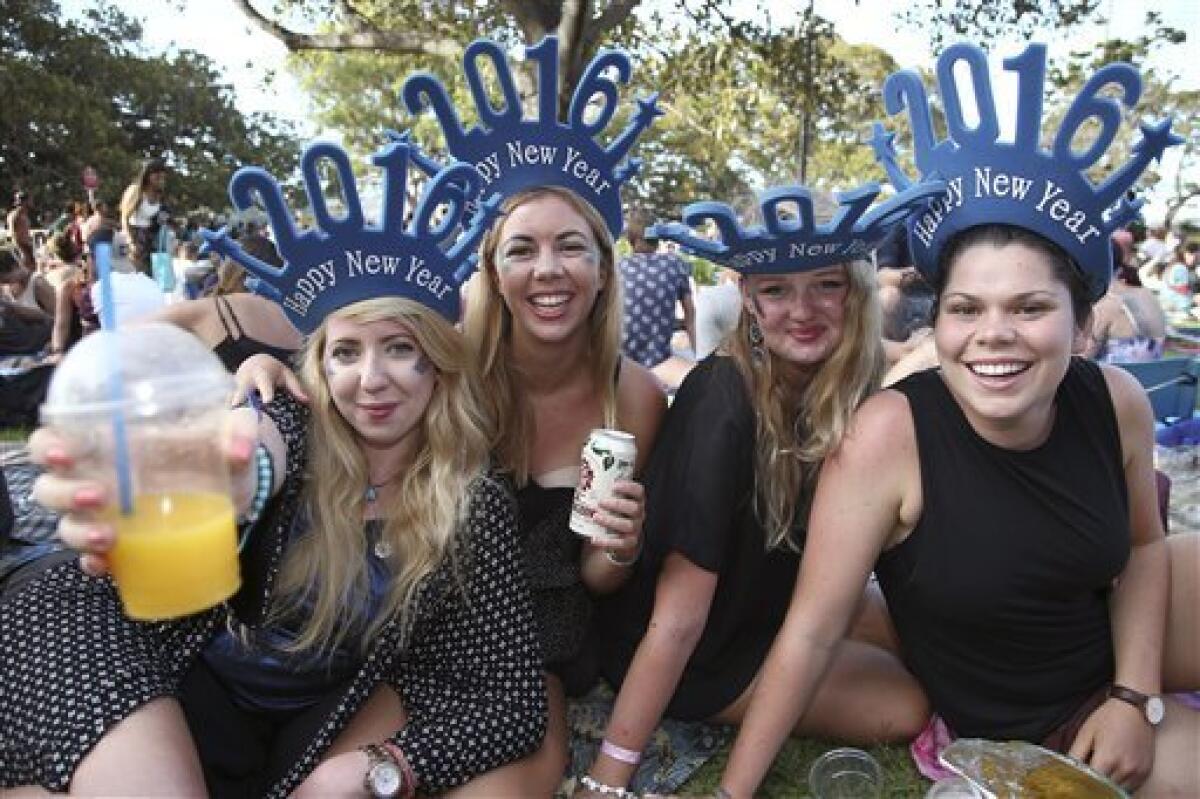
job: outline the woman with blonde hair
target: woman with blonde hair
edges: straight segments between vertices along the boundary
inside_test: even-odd
[[[655,726],[662,717],[740,724],[769,647],[783,620],[804,544],[809,504],[820,466],[844,436],[853,411],[878,388],[884,362],[874,268],[855,245],[881,237],[887,225],[863,219],[862,189],[856,195],[859,208],[844,227],[815,226],[811,197],[802,186],[774,189],[762,209],[767,228],[741,229],[728,205],[704,202],[684,211],[690,226],[711,218],[722,232],[720,241],[708,241],[678,223],[658,227],[658,236],[679,241],[687,251],[740,271],[743,313],[733,334],[687,376],[666,416],[657,447],[646,470],[645,552],[630,581],[602,605],[600,630],[603,673],[620,691],[599,753],[577,796],[625,795]],[[793,731],[857,742],[904,740],[920,731],[928,715],[924,694],[890,649],[889,623],[872,595],[863,599],[861,627],[840,643],[836,663],[819,690],[819,702]],[[870,217],[900,219],[911,198],[899,198]],[[784,194],[802,213],[785,215]]]
[[[484,141],[497,151],[529,153],[521,146],[535,140],[554,143],[538,149],[539,159],[509,158],[501,170],[488,172],[480,203],[501,202],[501,219],[492,226],[480,248],[481,267],[468,292],[463,330],[481,369],[488,405],[499,426],[493,444],[498,465],[517,487],[520,557],[532,591],[549,695],[549,729],[540,751],[511,769],[538,786],[524,795],[550,796],[562,779],[569,755],[565,695],[583,691],[596,680],[595,654],[587,646],[593,594],[612,590],[626,579],[640,542],[643,491],[635,480],[616,481],[613,498],[602,502],[593,519],[611,535],[589,539],[568,528],[583,446],[594,428],[616,427],[633,435],[637,446],[636,474],[652,448],[666,400],[650,372],[620,356],[621,302],[612,241],[623,225],[619,188],[637,168],[623,161],[637,136],[658,113],[652,100],[644,101],[628,128],[601,152],[593,138],[612,114],[587,124],[559,123],[548,87],[557,86],[557,42],[550,38],[525,53],[540,63],[539,79],[543,94],[537,118],[526,120],[503,46],[481,38],[464,50],[464,69],[475,86],[481,56],[494,64],[507,102],[502,111],[489,106],[469,136],[462,131],[445,88],[427,73],[411,76],[400,93],[413,114],[428,106],[437,113],[451,155],[487,169],[491,161],[472,151],[472,141]],[[264,360],[252,359],[239,372],[239,383],[267,388],[277,380],[292,388],[287,374]],[[622,53],[599,53],[577,88],[580,108],[595,86],[609,79],[595,76],[607,65],[629,62]],[[548,166],[541,157],[559,160]]]
[[[151,158],[144,161],[135,180],[125,189],[119,204],[119,218],[120,228],[129,238],[132,248],[131,259],[138,270],[148,275],[151,273],[151,255],[155,250],[159,231],[166,222],[167,213],[164,207],[166,181],[168,169],[164,160],[157,158]]]
[[[392,296],[375,296],[380,285],[347,278],[324,294],[316,314],[289,316],[308,334],[299,375],[312,399],[310,413],[282,396],[259,413],[247,407],[233,411],[230,458],[236,467],[237,504],[252,526],[242,555],[243,587],[230,603],[174,622],[147,626],[124,618],[110,584],[88,576],[105,570],[114,530],[93,515],[105,505],[102,491],[71,476],[72,442],[44,429],[30,441],[34,457],[51,469],[34,490],[40,502],[67,514],[59,531],[68,544],[86,552],[82,562],[53,566],[0,605],[4,647],[0,676],[5,686],[22,676],[27,706],[7,706],[0,716],[0,739],[11,743],[0,765],[0,784],[102,794],[321,796],[529,795],[519,772],[484,774],[536,748],[545,730],[546,700],[529,598],[517,557],[511,493],[488,466],[492,429],[468,346],[447,317],[454,315],[419,284],[391,281]],[[286,269],[280,274],[216,235],[213,246],[238,259],[283,293],[326,256],[301,245],[285,253]],[[94,654],[59,670],[28,667],[46,661],[46,648],[73,644]],[[404,234],[357,242],[392,254],[409,244]],[[414,226],[413,250],[427,259],[438,233]],[[440,273],[450,280],[470,248],[463,244]],[[438,186],[477,177],[458,164]],[[46,613],[84,622],[56,627]],[[55,636],[33,635],[46,623]],[[62,641],[74,631],[87,641]]]
[[[541,751],[514,768],[526,770],[539,786],[534,795],[549,795],[561,779],[567,758],[566,696],[584,692],[597,678],[596,656],[588,637],[594,594],[610,592],[624,581],[638,554],[643,496],[641,486],[633,480],[616,482],[617,497],[602,504],[599,522],[610,529],[614,538],[593,542],[567,527],[584,444],[593,428],[615,427],[634,434],[638,449],[636,474],[650,452],[665,401],[652,376],[644,367],[620,357],[621,307],[611,233],[595,209],[567,188],[543,186],[521,191],[502,203],[501,218],[486,234],[480,248],[480,270],[469,284],[463,330],[481,373],[489,415],[500,421],[492,444],[496,463],[516,487],[521,558],[533,597],[550,699],[549,730]],[[277,381],[296,393],[294,379],[277,361],[254,357],[239,370],[239,383],[271,393]]]

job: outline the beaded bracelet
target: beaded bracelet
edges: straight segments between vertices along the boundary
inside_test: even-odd
[[[274,476],[274,467],[270,451],[265,445],[260,443],[256,446],[255,457],[257,479],[255,492],[249,509],[240,519],[241,524],[249,526],[257,522],[265,507],[270,497]],[[245,544],[246,533],[238,547]]]
[[[637,794],[622,787],[609,785],[600,782],[587,774],[580,776],[580,784],[589,791],[606,796],[613,796],[619,799],[638,799]]]
[[[398,799],[410,799],[416,796],[417,790],[417,779],[409,761],[401,748],[390,741],[384,740],[381,745],[392,756],[401,772],[401,785],[397,793]]]

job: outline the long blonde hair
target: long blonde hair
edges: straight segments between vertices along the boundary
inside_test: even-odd
[[[363,649],[393,617],[406,618],[420,582],[446,559],[454,560],[456,532],[467,513],[472,484],[485,473],[492,427],[480,401],[478,377],[461,334],[437,313],[416,302],[396,297],[367,299],[337,311],[329,316],[364,323],[391,319],[405,324],[438,373],[435,386],[419,427],[420,439],[411,464],[402,473],[395,493],[381,495],[383,523],[380,537],[391,545],[390,565],[394,571],[384,603],[373,619],[366,618],[370,580],[364,531],[365,487],[368,483],[367,463],[356,434],[334,405],[323,371],[328,318],[309,339],[301,355],[300,376],[312,399],[312,417],[308,447],[308,476],[301,501],[310,521],[308,534],[293,542],[284,560],[272,618],[303,618],[293,650],[333,651],[352,631],[360,632]]]
[[[885,365],[881,334],[881,319],[874,268],[869,262],[857,261],[845,265],[848,284],[841,341],[812,377],[799,396],[785,381],[776,356],[767,349],[761,362],[754,359],[749,344],[750,313],[743,313],[733,334],[727,337],[721,349],[734,359],[748,385],[756,417],[755,474],[755,514],[766,533],[768,550],[782,546],[797,552],[800,547],[791,532],[795,515],[807,512],[812,487],[824,458],[839,444],[857,407],[879,387]]]
[[[519,486],[529,480],[529,453],[536,423],[521,386],[522,376],[512,360],[512,315],[500,293],[496,257],[505,216],[526,203],[546,197],[556,197],[567,204],[586,221],[599,249],[599,268],[605,282],[589,317],[588,352],[594,384],[601,394],[605,427],[616,427],[616,387],[614,378],[619,361],[623,310],[619,278],[616,273],[613,240],[603,219],[593,207],[566,188],[548,186],[529,189],[515,194],[504,203],[501,219],[488,231],[481,244],[481,267],[479,273],[470,281],[463,327],[468,342],[477,357],[484,384],[488,387],[486,398],[492,417],[499,422],[494,450],[500,467],[511,473]]]
[[[128,219],[136,213],[141,203],[148,179],[151,175],[168,171],[165,162],[157,158],[152,158],[144,161],[140,168],[137,179],[128,186],[123,193],[119,205],[120,222],[123,227]]]

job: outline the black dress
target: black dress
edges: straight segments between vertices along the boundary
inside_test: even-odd
[[[713,355],[701,362],[686,378],[667,414],[644,476],[646,509],[644,553],[628,583],[601,603],[597,627],[602,673],[619,688],[653,611],[657,581],[666,555],[677,551],[698,567],[719,575],[706,625],[665,713],[683,720],[708,719],[735,701],[752,682],[784,618],[798,570],[799,556],[783,549],[766,550],[765,532],[754,514],[754,468],[755,418],[744,380],[731,358]]]
[[[923,500],[922,516],[907,539],[881,555],[876,570],[901,641],[906,663],[928,692],[934,708],[959,736],[1041,741],[1114,677],[1114,654],[1108,602],[1113,581],[1124,568],[1130,553],[1129,510],[1116,417],[1102,373],[1095,364],[1076,357],[1057,391],[1053,426],[1045,443],[1029,451],[1013,451],[990,444],[974,431],[936,369],[915,374],[895,386],[908,400],[912,411],[920,463]]]

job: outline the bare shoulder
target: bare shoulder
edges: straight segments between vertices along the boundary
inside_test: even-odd
[[[1139,381],[1128,371],[1118,366],[1110,364],[1099,364],[1112,400],[1119,424],[1144,416],[1152,421],[1152,413],[1146,391]]]
[[[817,508],[851,509],[856,524],[863,525],[862,529],[878,531],[880,548],[887,548],[901,541],[920,519],[922,504],[921,471],[913,418],[907,398],[897,391],[885,389],[866,400],[856,413],[838,448],[826,459],[820,475],[814,512],[816,518]],[[864,493],[864,486],[869,486],[871,491]]]
[[[1123,449],[1127,460],[1132,453],[1150,449],[1154,431],[1154,417],[1149,398],[1144,388],[1132,374],[1118,366],[1107,364],[1099,364],[1111,397]]]
[[[839,452],[849,452],[855,460],[861,459],[867,462],[893,463],[897,461],[896,455],[901,452],[915,449],[915,433],[910,406],[906,397],[898,391],[885,389],[868,398],[855,413],[850,426],[839,448]]]
[[[617,388],[617,414],[619,426],[636,436],[639,447],[639,462],[643,462],[649,452],[666,409],[666,398],[657,380],[649,370],[631,359],[625,358],[622,362]]]

